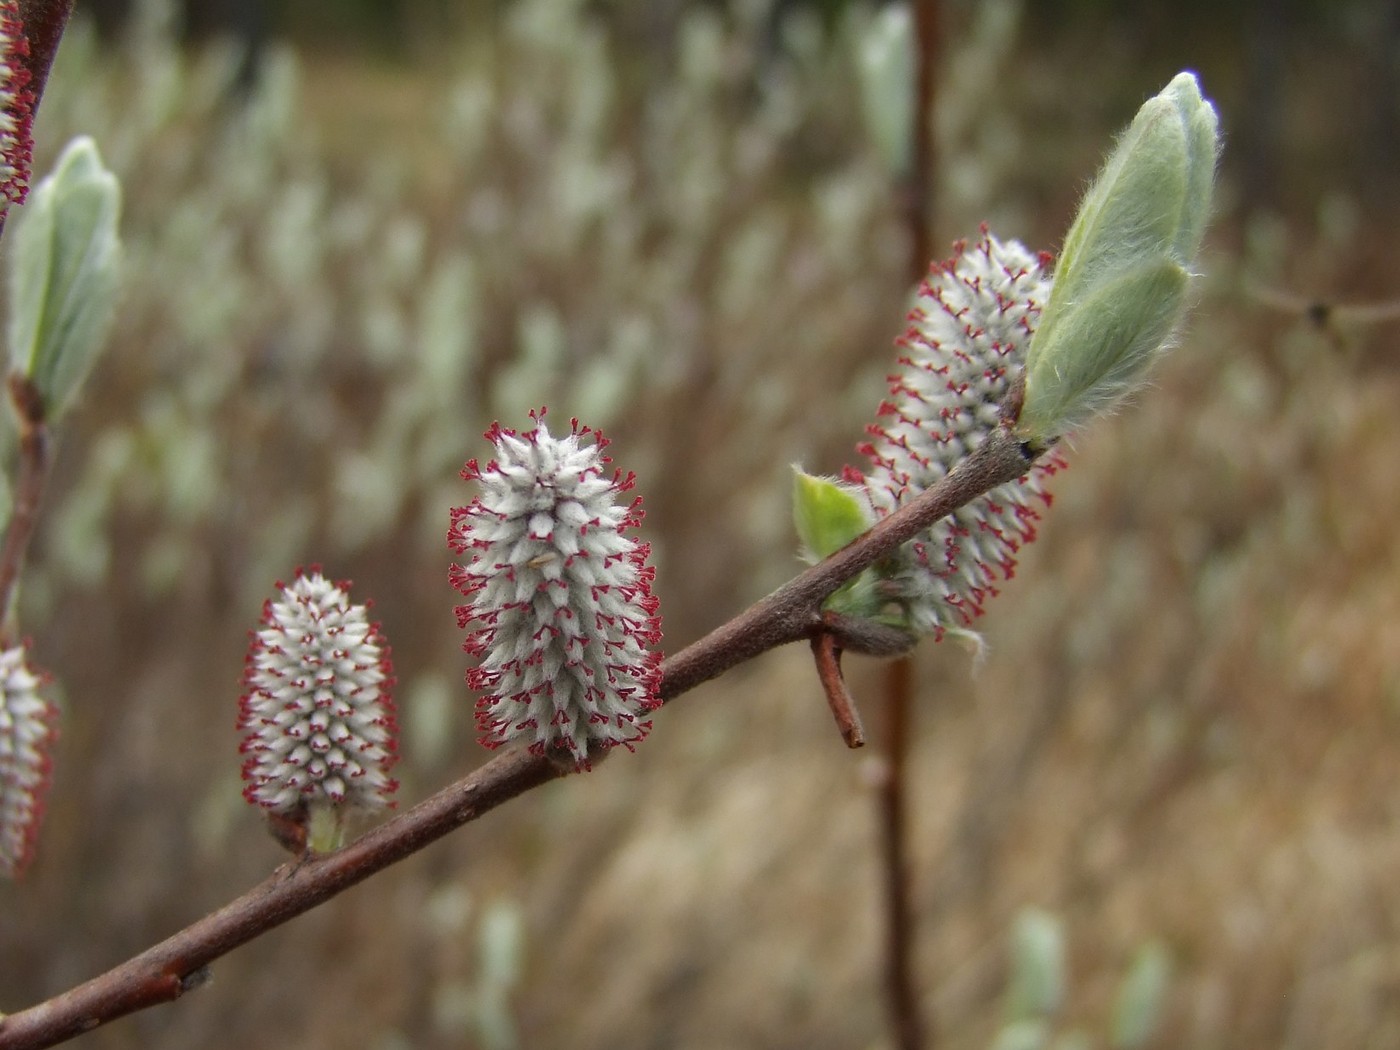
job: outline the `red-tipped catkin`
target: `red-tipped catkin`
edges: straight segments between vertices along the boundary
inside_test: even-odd
[[[23,203],[31,178],[33,145],[32,132],[34,97],[31,87],[31,74],[24,61],[30,50],[19,15],[16,0],[0,0],[0,215],[11,204]]]
[[[640,500],[620,501],[633,485],[633,476],[609,469],[604,436],[573,421],[570,432],[557,439],[548,432],[542,413],[532,414],[536,426],[520,433],[496,424],[486,435],[495,447],[495,458],[483,466],[472,460],[461,474],[481,487],[471,505],[453,509],[448,540],[455,554],[469,560],[452,568],[452,583],[469,602],[457,608],[460,626],[475,625],[463,647],[480,661],[467,675],[468,686],[482,694],[476,708],[482,743],[490,749],[520,738],[537,754],[559,753],[582,769],[603,749],[637,744],[651,728],[646,715],[658,705],[660,622],[651,588],[654,570],[646,564],[650,546],[628,535],[642,520]]]
[[[387,775],[398,757],[389,650],[377,626],[368,620],[366,606],[350,603],[347,583],[333,584],[315,570],[281,587],[280,599],[265,603],[261,626],[253,635],[246,663],[238,726],[243,733],[245,798],[277,815],[299,819],[316,809],[376,811],[387,807],[398,784]]]
[[[983,441],[1002,420],[1002,405],[1025,360],[1025,351],[1051,287],[1045,257],[1034,255],[1015,241],[998,242],[984,230],[980,242],[958,245],[954,258],[932,268],[898,342],[900,371],[890,377],[890,397],[879,406],[878,422],[867,427],[869,439],[858,447],[871,463],[865,473],[848,467],[844,479],[862,486],[876,516],[882,518],[941,479]],[[1051,501],[1043,481],[1065,465],[1053,452],[1041,458],[1025,477],[993,490],[934,525],[880,569],[880,596],[913,630],[941,637],[945,630],[969,628],[1001,580],[1011,577],[1019,548],[1034,538],[1041,511]]]
[[[32,860],[50,778],[52,749],[57,737],[57,710],[36,691],[45,679],[29,667],[25,648],[20,646],[0,652],[0,873],[12,878],[18,878]]]

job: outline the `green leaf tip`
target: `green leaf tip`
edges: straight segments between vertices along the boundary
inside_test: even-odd
[[[1202,96],[1195,74],[1184,71],[1142,106],[1083,199],[1060,254],[1048,303],[1027,353],[1025,399],[1017,424],[1018,433],[1033,445],[1044,446],[1110,408],[1138,387],[1157,351],[1169,345],[1187,307],[1189,278],[1209,219],[1219,141],[1217,117],[1213,105]]]
[[[867,531],[873,523],[873,516],[868,506],[852,487],[828,478],[809,475],[794,466],[793,508],[795,524],[805,559],[813,563],[840,549]]]
[[[809,475],[794,465],[793,507],[795,524],[801,546],[800,556],[810,564],[814,564],[848,544],[869,530],[876,520],[867,500],[858,487],[829,478]],[[873,569],[867,569],[838,588],[824,603],[823,609],[862,619],[877,618],[881,603],[878,593],[879,577]]]
[[[119,181],[103,164],[92,138],[80,137],[69,142],[52,173],[38,184],[24,207],[16,210],[15,244],[10,259],[11,316],[8,331],[11,367],[31,380],[43,398],[48,417],[53,420],[68,407],[101,348],[111,318],[118,287],[121,250],[117,232],[121,200]]]

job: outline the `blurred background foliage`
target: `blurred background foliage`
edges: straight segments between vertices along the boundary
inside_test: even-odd
[[[837,471],[881,395],[905,301],[899,205],[859,116],[853,55],[872,13],[860,4],[420,0],[169,5],[80,3],[39,117],[39,170],[74,132],[91,133],[124,185],[128,276],[112,346],[65,434],[23,600],[23,621],[64,702],[64,734],[39,862],[20,886],[0,886],[0,1009],[14,1009],[89,977],[252,885],[281,859],[239,794],[234,717],[246,633],[276,579],[314,561],[370,598],[396,653],[406,805],[479,763],[446,570],[447,509],[473,495],[455,474],[493,418],[519,424],[535,405],[603,427],[645,499],[669,650],[679,648],[797,570],[786,504],[789,463]],[[1395,329],[1351,305],[1400,297],[1394,238],[1400,17],[1377,2],[947,3],[938,95],[937,240],[993,229],[1052,250],[1111,134],[1179,68],[1198,69],[1226,128],[1224,182],[1200,311],[1142,402],[1077,440],[1042,535],[984,621],[990,653],[979,666],[953,645],[925,647],[913,781],[919,964],[925,1005],[951,1048],[990,1046],[1008,1019],[1114,1046],[1115,1001],[1146,950],[1172,974],[1147,1046],[1344,1048],[1400,1045],[1400,795],[1400,636]],[[93,1047],[885,1047],[868,760],[839,746],[802,652],[773,654],[666,710],[640,753],[534,793],[220,963],[200,994],[85,1037]],[[1053,1023],[1009,1013],[1019,971],[1005,949],[1028,905],[1049,910],[1066,929]],[[870,668],[854,665],[855,687],[877,719]]]

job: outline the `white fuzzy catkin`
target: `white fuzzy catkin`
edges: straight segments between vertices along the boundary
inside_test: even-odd
[[[16,879],[32,860],[50,777],[52,748],[56,738],[56,710],[37,693],[43,679],[28,666],[24,647],[14,647],[0,653],[0,874]]]
[[[879,406],[878,422],[867,427],[869,439],[858,447],[872,464],[863,472],[847,467],[844,480],[861,485],[876,517],[881,519],[941,479],[983,441],[1002,419],[1002,404],[1025,359],[1025,351],[1050,288],[1046,258],[1031,253],[1016,241],[997,241],[984,230],[978,243],[958,245],[954,259],[934,267],[921,288],[900,345],[899,372],[890,377],[890,396]],[[1051,501],[1042,481],[1065,465],[1053,452],[1041,458],[1023,478],[998,487],[935,524],[879,568],[879,598],[909,629],[941,637],[946,630],[969,628],[1001,580],[1011,577],[1019,548],[1034,538],[1041,510]]]
[[[453,567],[452,582],[469,603],[458,608],[460,626],[475,625],[463,647],[480,661],[467,674],[468,686],[482,694],[476,706],[481,743],[491,749],[520,738],[537,754],[561,753],[582,769],[604,748],[636,745],[651,728],[647,714],[658,705],[660,621],[651,587],[654,570],[646,564],[650,546],[628,535],[641,521],[640,499],[618,501],[633,486],[633,476],[609,469],[604,436],[572,420],[571,432],[557,439],[548,432],[542,412],[531,414],[536,426],[520,433],[496,424],[486,435],[495,447],[495,458],[483,466],[472,460],[461,473],[480,486],[480,495],[468,506],[453,509],[448,542],[456,554],[469,560]]]
[[[265,604],[261,628],[254,633],[245,668],[246,692],[240,702],[239,728],[243,731],[245,798],[277,815],[300,818],[315,808],[373,811],[385,808],[398,784],[387,775],[396,759],[396,726],[389,653],[377,626],[368,621],[366,606],[350,603],[347,583],[334,584],[314,570],[281,587],[281,598]]]

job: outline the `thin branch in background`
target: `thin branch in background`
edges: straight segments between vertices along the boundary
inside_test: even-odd
[[[1363,303],[1336,303],[1325,298],[1297,295],[1250,282],[1243,288],[1246,298],[1280,312],[1301,316],[1316,329],[1324,330],[1335,324],[1364,326],[1387,323],[1400,320],[1400,299]]]
[[[1319,296],[1307,296],[1263,285],[1246,278],[1241,289],[1244,300],[1267,308],[1278,314],[1298,319],[1323,338],[1333,352],[1339,355],[1349,355],[1357,349],[1357,336],[1370,328],[1400,321],[1400,299],[1365,302],[1342,303]]]
[[[0,1018],[0,1050],[33,1050],[61,1043],[125,1015],[175,999],[207,980],[206,968],[221,956],[320,904],[511,799],[562,775],[551,759],[522,750],[506,753],[340,850],[283,865],[260,885],[152,948],[93,979],[33,1007]],[[662,664],[659,694],[666,702],[770,649],[828,630],[819,607],[846,581],[968,502],[1026,472],[1034,459],[1007,426],[1002,426],[948,475],[866,533]]]
[[[932,225],[936,156],[933,126],[935,107],[935,67],[940,48],[940,0],[915,0],[916,52],[914,98],[911,133],[912,163],[903,189],[904,219],[909,251],[906,270],[909,283],[916,286],[924,277],[932,257]]]
[[[841,651],[834,636],[829,631],[821,631],[812,637],[811,641],[817,672],[842,739],[850,749],[861,748],[865,742],[862,724],[841,670],[840,659]]]
[[[911,725],[914,669],[911,655],[897,657],[886,670],[883,745],[887,760],[876,797],[880,815],[880,857],[884,875],[885,909],[885,982],[891,1022],[900,1050],[924,1050],[934,1044],[921,1019],[914,968],[912,927],[914,922],[907,842],[905,772]],[[935,66],[940,44],[939,0],[917,0],[914,6],[916,39],[911,136],[912,165],[901,189],[908,251],[906,274],[911,287],[923,280],[930,262],[935,156],[933,130]]]
[[[909,873],[907,806],[905,789],[908,746],[911,730],[914,668],[912,658],[904,655],[888,664],[885,675],[886,719],[885,723],[886,755],[877,784],[877,802],[880,815],[887,937],[886,950],[886,983],[897,1046],[904,1050],[916,1050],[930,1045],[921,1014],[914,968],[914,921]]]

